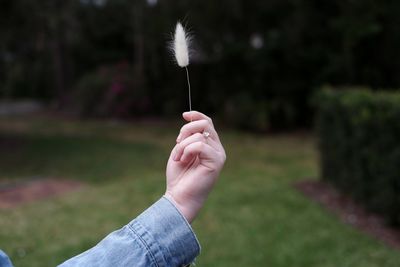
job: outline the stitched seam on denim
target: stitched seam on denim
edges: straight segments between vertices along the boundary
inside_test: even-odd
[[[192,235],[196,242],[195,242],[200,254],[201,249],[199,240],[198,240],[196,235],[195,235],[194,231],[187,220],[184,217],[175,205],[167,198],[163,196],[164,200],[165,199],[172,205],[179,215],[183,220],[189,229]]]
[[[151,256],[152,259],[156,266],[159,267],[159,265],[155,257],[147,243],[142,237],[133,227],[131,224],[128,224],[129,229],[137,236],[144,245],[148,251]],[[141,225],[137,225],[140,226],[141,228]],[[137,223],[136,221],[135,223]]]
[[[145,224],[141,224],[139,220],[136,220],[134,224],[132,226],[134,225],[147,236],[149,236],[151,240],[155,240],[155,242],[153,243],[148,244],[149,248],[156,252],[157,253],[153,254],[156,259],[158,263],[157,259],[160,258],[164,261],[163,262],[167,264],[172,261],[172,257],[170,254],[169,248],[164,247],[153,235],[152,232],[147,229]],[[153,250],[152,247],[156,247]],[[157,246],[157,247],[154,246],[158,245]],[[165,254],[164,252],[165,249]]]

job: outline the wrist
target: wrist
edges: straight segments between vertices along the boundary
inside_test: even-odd
[[[194,220],[202,205],[200,203],[196,204],[194,203],[190,203],[193,201],[184,201],[180,200],[172,195],[171,193],[167,192],[164,195],[167,199],[171,201],[187,221],[191,224]]]

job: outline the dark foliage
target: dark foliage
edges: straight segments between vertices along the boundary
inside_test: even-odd
[[[288,128],[311,125],[312,111],[308,99],[322,84],[345,85],[363,84],[373,88],[396,88],[400,86],[400,32],[397,28],[400,23],[400,1],[347,0],[343,1],[289,0],[254,1],[232,0],[213,1],[195,0],[132,1],[124,0],[16,0],[2,2],[0,14],[0,88],[2,97],[34,97],[57,102],[60,107],[68,107],[72,103],[90,104],[72,97],[89,93],[91,88],[84,88],[88,92],[76,93],[91,78],[98,80],[93,73],[100,69],[126,62],[129,66],[133,82],[127,90],[141,91],[150,103],[137,114],[135,107],[123,107],[134,115],[166,115],[175,114],[187,109],[187,97],[184,71],[175,66],[166,45],[177,19],[183,19],[195,34],[196,52],[190,65],[193,89],[193,107],[218,116],[228,123],[239,127],[259,130]],[[103,106],[92,109],[107,111]],[[105,99],[99,99],[98,104],[104,103]],[[132,99],[131,106],[138,102]],[[118,116],[112,112],[106,115]]]
[[[373,211],[383,214],[390,223],[400,225],[400,144],[399,140],[400,132],[400,92],[372,92],[368,90],[356,90],[326,90],[316,96],[316,101],[318,108],[317,130],[319,139],[319,146],[321,154],[322,172],[323,179],[333,183],[342,190],[348,193]]]

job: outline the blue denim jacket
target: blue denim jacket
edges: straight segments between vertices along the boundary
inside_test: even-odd
[[[157,267],[166,266],[184,266],[189,265],[200,252],[200,245],[190,225],[173,204],[167,199],[163,197],[135,219],[122,228],[110,234],[106,237],[94,247],[62,263],[59,267],[82,266],[151,266]],[[5,267],[13,267],[7,256],[0,249],[0,266]]]

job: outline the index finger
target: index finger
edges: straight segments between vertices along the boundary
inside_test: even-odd
[[[199,133],[204,134],[204,132],[208,132],[211,134],[211,138],[214,138],[216,141],[219,140],[218,135],[213,126],[208,120],[202,119],[203,120],[193,121],[186,124],[181,128],[179,136],[177,138],[177,142],[179,142],[196,133]]]
[[[210,122],[212,125],[212,119],[204,114],[200,112],[196,111],[191,111],[189,112],[185,112],[182,114],[183,118],[187,121],[205,120],[206,120]]]

